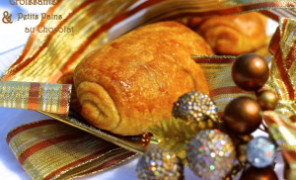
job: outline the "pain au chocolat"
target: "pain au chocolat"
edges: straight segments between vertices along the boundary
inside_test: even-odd
[[[197,28],[197,32],[201,34],[217,54],[239,55],[243,53],[251,52],[255,51],[264,45],[266,41],[267,37],[266,33],[267,23],[267,19],[263,14],[255,12],[245,14],[222,16],[215,16],[208,18],[204,19]]]
[[[89,55],[76,67],[74,75],[74,82],[77,93],[77,96],[82,107],[81,114],[88,122],[97,127],[121,135],[137,135],[147,131],[150,126],[157,123],[161,120],[165,120],[170,119],[173,102],[177,100],[179,96],[193,90],[197,90],[208,93],[208,88],[207,83],[201,68],[190,58],[191,54],[210,55],[214,54],[203,38],[182,24],[168,21],[147,25],[122,36],[99,49],[95,50]]]

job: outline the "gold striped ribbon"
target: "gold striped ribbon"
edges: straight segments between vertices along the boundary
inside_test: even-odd
[[[270,50],[274,57],[272,64],[271,73],[271,77],[267,83],[267,87],[274,89],[278,94],[280,98],[279,104],[275,112],[280,114],[272,113],[265,113],[265,119],[268,125],[268,129],[272,134],[274,138],[278,143],[282,150],[283,155],[289,167],[288,169],[287,176],[289,180],[295,180],[296,178],[296,126],[295,122],[290,121],[290,118],[296,114],[296,100],[295,102],[296,89],[296,20],[288,18],[282,18],[280,21],[280,25],[274,36],[270,45]]]
[[[271,69],[271,77],[267,84],[267,87],[274,89],[278,94],[281,99],[278,106],[276,111],[280,113],[285,114],[289,116],[296,114],[296,105],[295,101],[296,89],[296,60],[295,62],[296,56],[295,52],[296,50],[296,19],[283,18],[279,21],[280,25],[274,36],[270,45],[270,50],[274,57]]]
[[[40,111],[63,115],[68,114],[70,97],[71,95],[71,85],[59,84],[35,83],[22,82],[6,81],[0,81],[0,107],[24,109]]]
[[[35,29],[40,29],[32,33],[21,55],[10,68],[6,71],[2,77],[2,80],[34,82],[39,82],[56,83],[59,78],[65,73],[75,68],[79,61],[94,49],[99,47],[106,43],[109,39],[107,33],[111,27],[127,18],[131,15],[124,12],[137,0],[115,0],[82,0],[78,1],[74,0],[58,0],[56,5],[50,8],[46,15],[59,15],[64,18],[61,20],[53,20],[43,19]],[[63,32],[55,31],[48,33],[41,33],[44,28],[48,29],[53,28],[60,30],[67,30]],[[70,29],[68,33],[67,29]]]
[[[279,146],[280,146],[282,154],[285,159],[287,164],[285,168],[285,175],[288,180],[295,180],[296,178],[296,126],[288,123],[291,120],[285,116],[279,114],[275,112],[265,112],[264,115],[264,119],[268,126],[268,129],[271,134]]]
[[[196,63],[200,64],[201,68],[202,68],[207,80],[210,91],[210,95],[213,99],[219,108],[218,111],[221,117],[227,104],[232,100],[240,96],[249,96],[254,97],[254,93],[252,92],[245,91],[237,87],[234,83],[232,79],[231,72],[232,64],[236,58],[236,56],[205,56],[193,55],[192,57]]]
[[[75,177],[79,177],[103,171],[126,162],[136,156],[136,153],[129,151],[97,138],[89,134],[54,120],[44,120],[37,122],[24,125],[16,128],[8,134],[6,140],[19,162],[32,179],[37,180],[70,179]]]
[[[272,10],[276,8],[283,8],[287,9],[296,7],[296,2],[285,0],[280,1],[260,0],[237,1],[235,0],[226,1],[216,0],[198,1],[194,0],[152,0],[146,1],[128,0],[83,0],[79,1],[69,0],[58,0],[58,3],[47,12],[48,15],[57,14],[61,15],[64,19],[53,21],[43,19],[35,29],[39,29],[44,27],[61,29],[64,28],[74,28],[70,33],[60,33],[54,31],[50,33],[40,33],[36,31],[31,35],[22,54],[16,61],[4,74],[0,80],[36,82],[49,82],[54,83],[65,73],[75,68],[78,63],[92,50],[99,47],[122,34],[127,32],[132,29],[144,24],[155,21],[183,17],[189,15],[196,16],[223,15],[258,10],[271,10],[266,13],[272,17],[277,17]],[[145,10],[145,15],[140,18],[133,18],[139,13],[143,13]]]

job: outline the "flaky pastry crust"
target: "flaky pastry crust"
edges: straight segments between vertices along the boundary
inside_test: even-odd
[[[197,90],[208,93],[208,88],[207,83],[201,68],[191,58],[191,54],[212,55],[213,53],[211,49],[202,37],[183,25],[175,22],[161,22],[142,27],[127,34],[122,36],[99,49],[95,50],[88,56],[76,67],[74,75],[74,82],[77,92],[78,98],[82,107],[81,114],[90,123],[99,128],[121,135],[137,135],[146,132],[150,126],[162,120],[170,119],[173,102],[177,100],[179,96],[193,90]]]
[[[197,32],[201,34],[212,48],[217,54],[240,55],[240,54],[254,51],[259,48],[265,43],[267,36],[266,34],[267,18],[259,13],[255,12],[243,14],[238,15],[220,16],[216,16],[208,18],[202,21],[201,25],[197,28]]]

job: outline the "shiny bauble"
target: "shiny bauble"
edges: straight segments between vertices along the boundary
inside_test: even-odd
[[[183,166],[180,159],[177,157],[175,153],[167,151],[163,149],[162,149],[155,148],[147,152],[141,157],[140,158],[137,165],[136,170],[138,180],[161,180],[165,179],[170,180],[182,180],[183,178]]]
[[[250,164],[252,164],[252,166],[259,168],[263,168],[269,166],[271,166],[274,162],[276,154],[276,147],[274,143],[269,139],[265,137],[256,137],[248,143],[247,150],[247,158]]]
[[[242,96],[233,100],[226,106],[223,117],[224,122],[227,128],[233,132],[239,134],[249,134],[256,130],[258,128],[262,121],[262,117],[260,114],[261,109],[259,105],[256,101],[251,98],[246,96]]]
[[[270,90],[261,90],[263,91],[259,91],[256,95],[257,95],[257,101],[260,106],[262,110],[274,110],[276,107],[278,103],[278,99],[279,100],[277,95],[274,91]]]
[[[240,178],[240,180],[278,180],[278,178],[276,174],[272,168],[270,167],[262,168],[250,167],[245,171],[243,172]]]
[[[296,127],[296,115],[293,115],[289,117],[289,121],[286,121]]]
[[[296,123],[296,115],[293,115],[289,117],[290,120],[293,124]]]
[[[218,109],[216,105],[213,101],[207,94],[197,91],[193,91],[183,95],[175,102],[173,107],[172,114],[175,118],[179,118],[190,122],[197,122],[204,121],[210,119],[214,121],[214,122],[218,122]]]
[[[265,84],[268,79],[269,75],[269,70],[267,62],[261,57],[257,55],[252,53],[248,53],[241,56],[237,58],[233,65],[232,70],[232,76],[233,80],[237,86],[244,90],[251,91],[255,91],[259,89]]]
[[[236,156],[235,153],[235,148],[230,138],[227,134],[223,133],[220,130],[214,129],[210,130],[203,130],[198,133],[189,143],[186,148],[187,152],[186,156],[190,169],[198,176],[204,179],[221,179],[227,174],[231,171]]]

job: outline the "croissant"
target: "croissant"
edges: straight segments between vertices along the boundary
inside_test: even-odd
[[[207,83],[201,68],[190,58],[191,54],[212,55],[213,53],[211,49],[201,36],[193,31],[181,24],[167,21],[148,25],[124,35],[101,48],[95,50],[83,60],[76,68],[74,74],[74,82],[76,89],[78,98],[82,107],[81,114],[89,123],[101,129],[107,130],[115,134],[124,135],[138,135],[147,131],[150,126],[157,123],[161,120],[166,120],[170,118],[173,102],[177,100],[179,96],[193,90],[197,90],[208,93],[208,88]]]
[[[221,16],[216,16],[208,18],[202,21],[202,22],[197,29],[197,32],[202,35],[216,53],[221,54],[238,55],[244,53],[253,51],[263,46],[267,37],[266,32],[267,18],[259,13],[255,12],[250,13],[242,14],[239,15]]]

